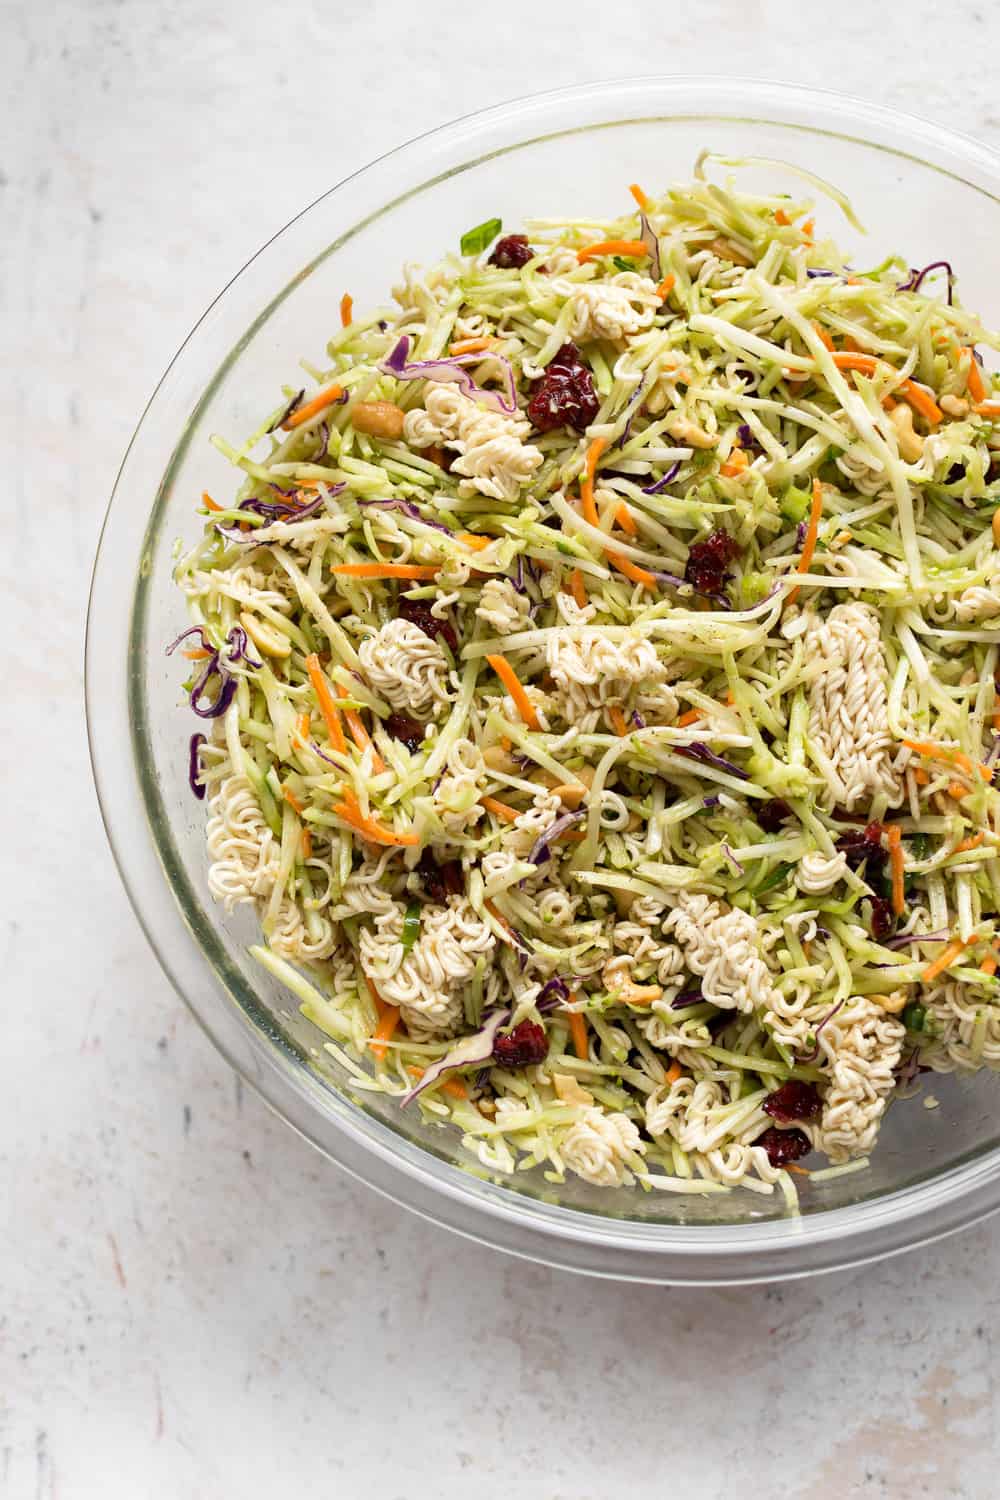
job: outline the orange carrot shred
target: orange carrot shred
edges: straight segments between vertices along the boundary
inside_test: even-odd
[[[620,706],[616,704],[611,704],[607,710],[607,714],[616,734],[620,737],[625,737],[628,733],[628,727],[622,710]]]
[[[975,761],[969,756],[957,748],[928,741],[917,741],[905,738],[901,741],[905,747],[924,757],[953,763],[971,775],[978,774],[983,781],[991,783],[993,776],[992,769],[984,763]]]
[[[664,1080],[667,1085],[671,1085],[681,1077],[682,1071],[681,1066],[677,1059],[674,1059],[667,1071]]]
[[[610,239],[598,242],[578,251],[577,256],[578,262],[583,263],[593,258],[608,255],[618,255],[626,257],[648,257],[650,252],[643,240]]]
[[[676,278],[674,274],[670,273],[664,277],[657,287],[656,292],[661,301],[665,301],[669,296],[673,289],[676,283]]]
[[[509,694],[523,722],[532,730],[540,730],[540,724],[536,711],[510,663],[503,655],[487,655],[488,662]]]
[[[282,423],[285,430],[293,429],[309,420],[320,411],[340,400],[345,394],[344,388],[336,383],[318,394],[308,402],[298,408]]]
[[[995,544],[1000,548],[1000,508],[994,512],[991,523],[992,534]]]
[[[967,375],[967,391],[974,402],[980,403],[986,400],[987,392],[975,355],[974,350],[970,347],[966,351],[969,357],[969,367]]]
[[[815,225],[815,219],[811,218],[803,222],[801,227],[803,236],[807,241],[811,241],[814,235]]]
[[[676,727],[685,727],[697,721],[703,717],[703,710],[696,708],[691,708],[683,714],[675,721]]]
[[[1000,416],[1000,401],[991,400],[979,401],[973,406],[973,410],[979,414],[994,417]]]
[[[301,848],[303,861],[311,858],[313,851],[311,832],[308,826],[303,825],[301,832]]]
[[[983,844],[985,837],[985,833],[981,830],[977,835],[967,837],[955,846],[953,853],[963,853],[976,848]]]
[[[313,653],[305,658],[306,669],[317,697],[323,718],[327,728],[330,743],[336,751],[346,754],[347,747],[338,711],[326,678],[322,671],[317,654]]]
[[[634,537],[638,534],[638,527],[627,504],[622,500],[618,505],[615,512],[615,518],[620,527],[628,534]]]
[[[786,226],[790,225],[792,221],[782,208],[775,210],[773,216],[776,223],[782,226]]]
[[[497,539],[491,536],[485,536],[466,531],[456,533],[456,539],[472,550],[483,550],[488,547]]]
[[[812,500],[809,520],[805,539],[796,568],[797,573],[807,572],[816,548],[819,524],[822,508],[822,487],[819,479],[814,479],[812,489]],[[796,584],[787,595],[786,602],[790,603],[796,596],[800,588]]]
[[[387,1049],[387,1044],[392,1038],[400,1022],[400,1012],[398,1008],[378,1001],[382,1007],[377,1026],[369,1043],[372,1052],[378,1061],[384,1061]]]
[[[636,183],[629,184],[629,191],[632,196],[641,210],[646,211],[650,205],[650,199],[643,189]]]
[[[749,461],[743,448],[735,447],[725,462],[721,465],[720,472],[724,477],[735,477],[744,472],[749,467]]]
[[[468,1090],[459,1078],[446,1077],[438,1080],[432,1087],[439,1087],[442,1091],[456,1098],[463,1099],[468,1099]],[[407,1070],[410,1075],[418,1079],[424,1076],[425,1069],[416,1065],[408,1065]]]
[[[890,824],[886,830],[891,864],[892,882],[892,905],[895,915],[901,915],[905,907],[904,867],[901,839],[901,830],[898,824]]]
[[[224,508],[216,502],[207,492],[203,492],[201,497],[203,505],[209,510],[215,512],[222,511]]]
[[[592,527],[599,527],[600,521],[596,507],[593,490],[597,464],[608,443],[605,438],[599,437],[592,440],[587,449],[584,472],[580,484],[581,503],[584,517]]]
[[[926,390],[908,377],[899,382],[898,391],[916,411],[925,417],[929,425],[935,425],[942,420],[942,412],[933,398]],[[869,354],[840,351],[833,354],[833,362],[840,370],[852,370],[871,375],[876,374],[881,364],[893,371],[893,367]]]
[[[282,786],[282,794],[284,799],[292,808],[297,814],[301,816],[303,812],[303,807],[300,801],[290,789],[286,786]]]
[[[302,740],[308,740],[311,726],[311,715],[307,712],[302,712],[297,716],[296,723],[296,732]]]
[[[509,823],[515,822],[519,815],[518,811],[507,804],[491,796],[484,796],[480,799],[480,803],[486,810],[491,812],[502,821]]]
[[[923,972],[920,980],[924,983],[931,982],[947,969],[962,953],[967,945],[966,941],[960,938],[956,938],[931,962]]]
[[[350,294],[344,293],[340,301],[340,315],[342,326],[347,327],[350,325],[353,319],[353,299]]]
[[[969,795],[969,787],[964,783],[956,780],[949,783],[947,790],[948,794],[956,800],[960,800]]]
[[[588,598],[582,572],[579,568],[574,568],[570,576],[570,591],[578,607],[582,609],[587,606]]]
[[[182,655],[189,660],[204,660],[209,658],[213,654],[207,650],[196,648],[182,650]]]
[[[419,837],[416,832],[400,833],[362,814],[353,791],[348,790],[344,794],[345,801],[332,805],[332,812],[360,832],[368,841],[391,846],[412,846],[419,843]]]
[[[621,554],[608,549],[608,556],[613,566],[629,579],[650,589],[654,589],[657,584],[655,575],[636,564]]]
[[[576,1012],[568,1013],[569,1030],[574,1050],[578,1058],[582,1060],[587,1060],[589,1056],[587,1029],[585,1018],[582,1013]]]
[[[371,745],[373,753],[372,764],[374,773],[379,774],[385,770],[385,764],[374,745],[360,717],[355,710],[345,708],[341,710],[356,745],[363,752]],[[338,683],[338,693],[341,698],[346,698],[350,696],[349,692],[343,685]]]
[[[997,960],[995,956],[990,953],[979,966],[981,971],[988,976],[994,975],[997,968]]]
[[[491,336],[483,336],[479,337],[469,338],[453,342],[450,346],[450,353],[458,355],[488,350],[494,348],[500,341]]]
[[[829,333],[818,322],[813,322],[812,327],[827,349],[832,352],[834,351],[834,345],[833,340]]]

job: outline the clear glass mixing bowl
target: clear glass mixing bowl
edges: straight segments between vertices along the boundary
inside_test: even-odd
[[[782,1202],[747,1193],[688,1199],[639,1191],[604,1194],[575,1179],[556,1190],[535,1172],[499,1182],[462,1168],[457,1140],[380,1097],[355,1095],[322,1048],[322,1039],[246,954],[256,923],[246,912],[227,916],[207,896],[202,807],[188,789],[186,745],[192,727],[175,664],[162,651],[186,620],[171,578],[172,543],[196,534],[195,503],[202,490],[231,486],[232,472],[207,441],[213,431],[238,439],[253,428],[304,355],[320,358],[345,288],[360,306],[384,299],[404,260],[432,262],[470,226],[497,214],[512,228],[526,216],[597,211],[626,200],[628,181],[656,186],[689,175],[699,150],[778,159],[807,168],[846,188],[870,235],[858,253],[868,265],[897,248],[916,266],[947,255],[960,275],[963,299],[1000,323],[995,247],[1000,241],[1000,162],[983,147],[924,122],[833,95],[764,83],[665,78],[590,85],[513,102],[451,124],[384,157],[324,195],[263,248],[214,303],[182,347],[151,400],[126,455],[107,515],[93,581],[87,647],[87,703],[95,775],[109,837],[136,912],[166,972],[218,1048],[281,1116],[340,1165],[411,1209],[492,1245],[561,1266],[622,1278],[691,1283],[736,1282],[806,1274],[893,1252],[965,1225],[1000,1205],[1000,1097],[993,1077],[934,1079],[935,1111],[916,1101],[893,1106],[869,1169],[803,1189],[801,1218],[784,1217]],[[787,184],[778,169],[754,167],[744,180]],[[828,225],[839,216],[825,201],[819,210]],[[837,223],[848,245],[858,237]]]

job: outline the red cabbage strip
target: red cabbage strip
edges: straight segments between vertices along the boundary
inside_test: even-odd
[[[492,1013],[479,1031],[471,1036],[463,1038],[442,1058],[428,1067],[419,1080],[400,1100],[401,1107],[406,1107],[422,1092],[436,1082],[443,1074],[456,1068],[486,1063],[492,1058],[496,1033],[509,1017],[511,1013],[509,1009],[502,1009]]]
[[[564,814],[555,820],[537,839],[528,856],[529,862],[539,866],[548,860],[550,856],[549,844],[561,835],[561,833],[586,816],[586,807]]]
[[[699,741],[695,741],[688,745],[682,746],[671,746],[675,753],[685,757],[693,759],[727,772],[739,779],[750,780],[748,773],[732,762],[727,760],[711,751],[707,745]]]
[[[378,367],[382,372],[404,381],[422,379],[442,383],[456,383],[465,395],[495,410],[508,415],[515,415],[518,411],[515,379],[512,365],[506,357],[487,350],[440,359],[408,362],[410,338],[403,334],[394,348]],[[488,360],[494,361],[501,369],[507,393],[506,400],[500,392],[477,386],[464,367],[469,364],[480,364]]]

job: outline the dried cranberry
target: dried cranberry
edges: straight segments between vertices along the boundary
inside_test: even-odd
[[[890,901],[878,895],[873,895],[869,898],[871,906],[870,923],[872,935],[878,942],[892,934],[895,926],[895,917]]]
[[[526,235],[513,234],[500,238],[489,258],[488,263],[504,269],[520,268],[534,256]]]
[[[786,1128],[770,1127],[755,1140],[754,1145],[762,1146],[767,1153],[770,1164],[775,1167],[781,1167],[808,1154],[812,1148],[808,1137],[798,1128]]]
[[[411,752],[415,752],[423,746],[425,726],[421,722],[402,714],[392,713],[383,722],[383,726],[388,734],[405,745]]]
[[[440,637],[447,645],[453,654],[457,654],[458,645],[455,630],[448,621],[440,619],[433,614],[428,603],[421,600],[412,600],[404,596],[399,600],[398,611],[399,616],[414,624],[431,638]]]
[[[789,1080],[768,1096],[762,1107],[765,1113],[782,1123],[815,1118],[821,1112],[821,1100],[815,1084],[796,1080]]]
[[[538,431],[548,431],[561,426],[568,426],[583,431],[596,417],[599,407],[590,369],[583,361],[575,344],[567,341],[555,355],[535,387],[526,408],[528,419]]]
[[[497,1063],[507,1068],[519,1068],[542,1062],[547,1055],[549,1042],[543,1026],[525,1019],[506,1034],[499,1035],[495,1038],[493,1056]]]
[[[855,828],[837,840],[835,847],[844,853],[849,867],[854,870],[865,864],[868,883],[881,877],[888,855],[882,844],[883,826],[877,822],[871,822],[862,830]]]
[[[719,529],[702,542],[695,542],[690,548],[684,575],[685,581],[691,584],[698,592],[706,594],[719,594],[729,579],[728,566],[739,554],[741,549],[732,536],[723,529]]]
[[[429,850],[425,850],[418,864],[417,869],[425,891],[430,900],[440,905],[444,905],[449,895],[460,894],[462,889],[462,874],[461,867],[455,860],[439,864]]]
[[[765,832],[774,833],[779,831],[783,823],[794,816],[793,810],[785,799],[775,798],[769,800],[758,807],[756,814],[759,825]]]

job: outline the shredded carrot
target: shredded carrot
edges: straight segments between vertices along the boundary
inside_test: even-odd
[[[480,800],[480,805],[503,821],[510,823],[515,822],[520,815],[517,810],[505,803],[491,796],[483,796]]]
[[[589,1051],[586,1021],[582,1013],[576,1012],[570,1012],[568,1018],[570,1035],[575,1053],[581,1060],[587,1060],[589,1056]]]
[[[956,800],[960,800],[969,795],[970,791],[969,787],[964,783],[959,781],[951,781],[946,790],[949,795]]]
[[[793,1163],[787,1163],[783,1169],[797,1175],[812,1176],[810,1170]]]
[[[353,299],[350,294],[344,293],[340,301],[340,314],[341,322],[343,327],[348,327],[351,323],[353,319]]]
[[[803,222],[801,229],[803,236],[807,241],[811,241],[814,235],[815,223],[814,219],[811,218]]]
[[[647,257],[650,253],[643,240],[610,239],[598,242],[578,251],[577,257],[579,264],[593,258],[607,255],[618,255],[626,257]]]
[[[282,794],[284,799],[299,816],[303,815],[303,807],[301,803],[291,790],[286,786],[282,786]]]
[[[924,417],[931,426],[941,422],[943,414],[931,395],[921,386],[908,377],[899,382],[898,392]],[[852,370],[871,375],[877,373],[880,365],[886,363],[869,354],[840,351],[833,354],[833,362],[840,370]],[[895,368],[888,364],[890,370]]]
[[[984,763],[975,761],[957,748],[926,741],[903,739],[902,743],[907,748],[923,757],[951,762],[971,775],[977,774],[986,782],[992,781],[993,773],[991,768]]]
[[[720,472],[724,477],[734,477],[744,472],[749,467],[749,460],[743,448],[735,447],[725,462],[721,465]]]
[[[646,211],[650,205],[650,199],[643,189],[636,183],[629,184],[629,191],[632,196],[641,210]]]
[[[678,1080],[681,1076],[682,1071],[680,1063],[675,1058],[666,1073],[664,1082],[668,1085],[671,1085]]]
[[[633,537],[638,534],[638,527],[626,503],[622,501],[618,505],[615,512],[615,518],[620,527],[628,534]]]
[[[654,589],[657,584],[656,576],[620,554],[608,549],[608,557],[612,564],[625,576],[634,582],[638,583],[649,589]]]
[[[334,749],[346,755],[347,748],[339,713],[317,655],[313,653],[306,657],[305,666],[317,698],[327,729],[330,742]]]
[[[465,531],[456,534],[456,539],[472,550],[483,550],[491,545],[497,539],[491,536],[485,536]]]
[[[819,323],[813,322],[812,326],[814,331],[824,344],[829,351],[834,352],[835,347],[831,336]]]
[[[812,489],[812,502],[806,535],[796,569],[799,574],[807,572],[816,548],[819,523],[822,510],[822,487],[819,479],[814,479]],[[795,585],[787,596],[786,602],[791,603],[799,591],[799,586]]]
[[[600,523],[593,492],[596,469],[599,460],[607,445],[607,439],[599,437],[592,440],[587,449],[584,472],[581,478],[580,491],[583,514],[590,525],[598,527]]]
[[[780,208],[774,211],[774,219],[777,224],[783,226],[787,226],[791,224],[791,220],[784,210]]]
[[[460,1079],[447,1077],[440,1080],[434,1085],[455,1098],[468,1099],[468,1091]],[[408,1065],[407,1070],[410,1075],[418,1079],[424,1076],[426,1070],[416,1065]]]
[[[614,704],[608,707],[607,711],[609,719],[616,733],[620,737],[625,737],[628,733],[628,728],[621,706]]]
[[[436,577],[440,569],[440,565],[424,565],[375,562],[371,563],[353,563],[334,565],[330,571],[338,575],[363,579],[387,579],[392,578],[422,580],[430,580]]]
[[[974,411],[979,414],[994,417],[1000,416],[1000,401],[988,400],[984,400],[976,403],[973,407]]]
[[[303,861],[311,858],[313,851],[311,831],[307,825],[303,825],[301,829],[301,848]]]
[[[691,708],[679,717],[675,722],[676,727],[685,727],[697,721],[703,717],[703,710],[696,708]]]
[[[574,568],[570,576],[570,590],[575,603],[582,609],[587,607],[588,598],[582,572],[579,568]]]
[[[892,884],[892,905],[895,915],[901,915],[905,909],[904,865],[901,841],[901,830],[898,824],[890,824],[886,831],[891,864]]]
[[[387,1005],[376,996],[376,1005],[380,1010],[379,1020],[369,1043],[372,1052],[378,1061],[384,1061],[388,1043],[392,1038],[400,1022],[400,1010],[396,1007]],[[374,996],[376,991],[372,990]]]
[[[455,341],[450,346],[450,353],[459,355],[493,349],[499,341],[491,336],[482,336]]]
[[[345,708],[341,710],[356,745],[363,753],[371,745],[373,750],[372,763],[374,773],[379,774],[385,770],[385,763],[375,747],[360,717],[355,710]],[[338,693],[341,698],[346,698],[350,696],[348,690],[342,685],[338,683]]]
[[[985,833],[981,830],[977,835],[968,837],[963,840],[954,847],[953,853],[963,853],[979,847],[985,841]]]
[[[295,410],[283,423],[283,427],[287,430],[293,429],[309,420],[320,411],[340,400],[345,394],[344,387],[335,384],[320,393],[311,400]]]
[[[912,772],[915,783],[920,786],[925,786],[929,784],[930,780],[929,774],[921,768],[917,767]]]
[[[674,274],[670,273],[657,285],[656,291],[658,296],[661,301],[665,301],[672,291],[676,283],[676,278]]]
[[[511,946],[521,952],[521,945],[509,923],[491,900],[484,900],[484,907],[489,912],[500,927]]]
[[[296,732],[302,740],[308,740],[311,726],[311,715],[307,712],[301,712],[296,719]]]
[[[981,403],[986,400],[987,391],[973,350],[970,346],[966,351],[969,357],[969,367],[967,375],[967,391],[974,402]]]
[[[212,654],[210,651],[198,648],[194,648],[182,650],[182,655],[189,660],[204,660],[209,658]]]
[[[994,512],[991,523],[992,534],[995,544],[1000,548],[1000,508]]]
[[[1000,730],[1000,708],[995,708],[991,716],[991,725],[994,730]]]
[[[996,972],[997,966],[997,960],[995,956],[990,953],[979,966],[981,971],[988,976],[992,976]]]
[[[535,709],[509,661],[503,655],[488,655],[486,659],[508,692],[523,722],[532,730],[540,730],[540,724]]]
[[[728,690],[726,696],[725,701],[727,706],[731,707],[735,706],[735,697],[732,691]]]
[[[332,812],[358,830],[370,842],[393,846],[411,846],[419,843],[419,836],[415,832],[401,833],[380,823],[372,817],[365,817],[361,812],[355,794],[349,789],[343,793],[345,801],[332,805]]]
[[[215,512],[221,512],[224,508],[216,502],[207,492],[203,492],[201,497],[203,505],[209,510]]]
[[[963,952],[967,945],[966,941],[960,938],[956,938],[927,966],[921,977],[921,982],[928,983],[945,971]]]

